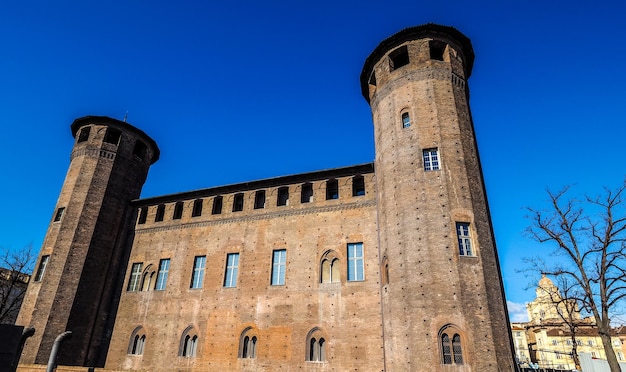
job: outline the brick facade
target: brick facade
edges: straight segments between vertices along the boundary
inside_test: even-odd
[[[61,358],[66,364],[99,366],[112,370],[189,370],[422,371],[514,371],[512,344],[496,250],[468,102],[467,83],[474,57],[470,41],[453,28],[429,24],[407,29],[382,42],[367,59],[361,77],[362,91],[373,110],[376,162],[152,198],[136,200],[149,165],[159,157],[156,144],[135,127],[112,119],[81,118],[73,126],[77,141],[59,203],[68,210],[62,221],[51,223],[41,255],[51,257],[44,279],[31,285],[19,320],[46,331],[29,341],[22,362],[39,363],[57,333],[74,328],[83,337],[73,338]],[[142,157],[116,162],[128,147],[111,148],[101,137],[88,138],[94,149],[84,149],[78,130],[92,126],[92,133],[104,133],[109,126],[121,130],[123,139],[142,140]]]

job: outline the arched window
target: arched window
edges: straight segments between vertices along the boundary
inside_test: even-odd
[[[320,282],[323,283],[340,282],[340,268],[339,259],[335,251],[328,251],[322,256],[321,265]]]
[[[152,265],[150,264],[149,264],[144,271],[141,290],[144,291],[148,291],[152,287],[152,283],[154,278],[155,272]]]
[[[322,331],[318,328],[313,328],[307,336],[307,342],[306,346],[307,352],[306,357],[306,361],[313,362],[322,362],[326,361],[326,340],[324,336]]]
[[[256,358],[256,348],[258,339],[256,335],[256,331],[251,327],[247,327],[242,333],[240,339],[239,355],[237,356],[240,358]]]
[[[141,355],[143,354],[146,338],[144,329],[140,326],[135,328],[131,334],[130,340],[127,353],[133,355]]]
[[[183,332],[181,338],[178,355],[184,357],[192,358],[196,356],[198,343],[198,336],[193,326],[188,326]]]
[[[405,112],[401,114],[402,126],[402,128],[407,128],[411,126],[411,122],[410,117],[408,112]]]
[[[439,338],[441,354],[441,360],[443,364],[463,364],[462,339],[455,326],[447,325],[439,332]]]

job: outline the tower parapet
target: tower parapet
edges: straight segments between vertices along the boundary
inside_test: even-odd
[[[35,274],[27,291],[17,322],[35,328],[36,334],[28,340],[24,350],[22,362],[45,364],[56,337],[65,331],[72,331],[74,336],[65,343],[58,362],[65,365],[102,366],[104,362],[116,304],[115,298],[120,289],[128,254],[125,242],[131,216],[130,201],[139,197],[150,166],[159,159],[159,150],[155,142],[142,131],[125,122],[102,116],[87,116],[74,121],[71,126],[75,142],[71,155],[69,168],[38,259]]]
[[[504,294],[470,111],[467,81],[473,65],[474,53],[469,39],[454,28],[432,24],[405,29],[383,41],[366,60],[361,76],[362,93],[372,108],[376,151],[377,200],[382,278],[382,302],[385,361],[387,371],[415,370],[425,365],[437,372],[448,365],[469,365],[473,371],[515,371]]]

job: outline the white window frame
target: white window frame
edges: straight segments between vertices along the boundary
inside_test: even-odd
[[[200,289],[203,285],[204,273],[206,265],[206,256],[196,256],[194,259],[194,265],[190,287],[190,288],[195,289]]]
[[[363,242],[357,243],[347,243],[348,259],[348,281],[364,281],[364,257]]]
[[[133,263],[131,267],[131,272],[127,288],[127,291],[130,292],[140,291],[142,281],[142,277],[143,263]]]
[[[168,276],[169,272],[170,263],[170,259],[166,259],[162,259],[160,260],[158,272],[156,281],[155,286],[155,290],[165,290]]]
[[[456,231],[460,256],[466,256],[468,257],[475,256],[472,245],[471,231],[470,227],[470,223],[464,222],[456,222]]]
[[[225,275],[224,279],[224,283],[223,287],[232,288],[236,287],[238,273],[239,259],[239,253],[230,253],[227,254]]]
[[[441,161],[438,148],[423,149],[423,163],[425,171],[433,171],[441,169]]]
[[[272,265],[271,285],[275,286],[278,285],[285,285],[286,265],[286,249],[273,250]]]

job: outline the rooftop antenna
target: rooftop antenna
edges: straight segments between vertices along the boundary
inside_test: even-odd
[[[129,111],[127,111],[124,117],[123,121],[126,122],[127,122],[128,112]]]

